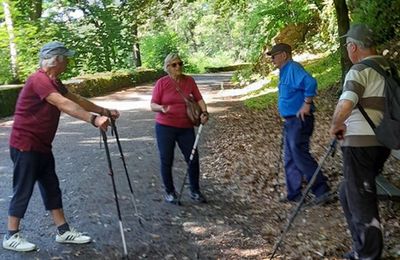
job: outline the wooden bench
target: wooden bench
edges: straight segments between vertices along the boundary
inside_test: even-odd
[[[384,176],[380,175],[376,178],[376,183],[378,199],[381,200],[400,201],[400,189],[388,181]],[[400,159],[400,150],[397,150],[392,152],[392,154],[395,158]]]

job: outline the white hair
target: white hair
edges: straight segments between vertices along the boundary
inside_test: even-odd
[[[171,53],[167,55],[164,61],[164,65],[163,67],[164,71],[168,73],[167,66],[169,65],[170,61],[178,59],[181,60],[180,56],[178,55],[180,54],[175,53]]]
[[[347,43],[352,43],[358,46],[359,48],[366,49],[370,48],[372,46],[366,46],[366,44],[364,42],[354,39],[350,37],[347,37],[346,40]]]
[[[40,58],[39,64],[40,68],[46,67],[48,68],[55,67],[57,64],[58,63],[63,61],[64,60],[64,56],[62,55],[56,55],[51,57],[47,59]]]

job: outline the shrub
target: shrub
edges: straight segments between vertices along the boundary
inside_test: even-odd
[[[164,60],[167,55],[172,52],[178,52],[178,46],[180,41],[175,33],[169,32],[162,32],[156,35],[149,35],[142,38],[141,43],[141,50],[143,54],[142,58],[142,62],[144,67],[158,69],[162,69],[163,67]]]
[[[157,70],[143,69],[132,72],[119,72],[99,73],[91,75],[85,75],[64,82],[68,89],[75,93],[85,97],[91,97],[103,95],[110,92],[119,90],[128,87],[132,87],[138,84],[152,81],[166,74],[163,71]],[[0,88],[0,117],[8,116],[13,114],[17,98],[22,86],[6,88]]]
[[[8,116],[14,113],[16,102],[19,93],[22,88],[22,86],[15,86],[17,87],[0,88],[0,117]]]

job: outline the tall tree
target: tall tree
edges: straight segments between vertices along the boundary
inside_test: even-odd
[[[14,0],[15,2],[15,6],[20,12],[21,17],[22,19],[34,22],[38,21],[39,18],[41,18],[43,10],[43,0]]]
[[[349,17],[349,13],[348,8],[346,2],[346,0],[334,0],[334,3],[337,15],[338,30],[339,36],[344,35],[348,31],[350,22]],[[348,56],[347,51],[345,45],[346,41],[347,40],[343,37],[340,38],[340,48],[339,46],[341,56],[342,78],[342,82],[344,82],[344,78],[352,63],[351,62]]]
[[[141,55],[139,40],[139,27],[145,23],[150,16],[150,12],[149,7],[150,7],[160,1],[158,0],[133,0],[129,1],[123,1],[121,5],[122,9],[122,16],[126,19],[131,31],[132,39],[132,49],[133,65],[134,63],[136,68],[142,66],[142,62]]]
[[[7,0],[3,0],[3,7],[5,16],[5,20],[7,28],[7,30],[9,38],[10,60],[11,60],[11,69],[13,78],[13,82],[17,82],[19,77],[18,73],[17,54],[17,48],[15,42],[14,30],[12,17],[10,9],[10,6]]]

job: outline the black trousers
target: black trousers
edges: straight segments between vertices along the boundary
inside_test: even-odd
[[[46,210],[58,209],[62,208],[62,197],[58,178],[55,172],[55,165],[54,158],[52,153],[43,153],[31,151],[23,152],[10,146],[10,155],[14,164],[13,181],[13,196],[10,203],[9,210],[9,216],[23,218],[27,209],[34,187],[35,183],[38,182],[41,194]]]
[[[376,191],[375,177],[381,173],[385,162],[390,154],[390,150],[384,147],[376,146],[378,147],[342,147],[343,154],[344,180],[341,184],[340,189],[340,201],[351,233],[353,244],[353,249],[361,259],[380,259],[383,248],[383,235],[380,221]]]

